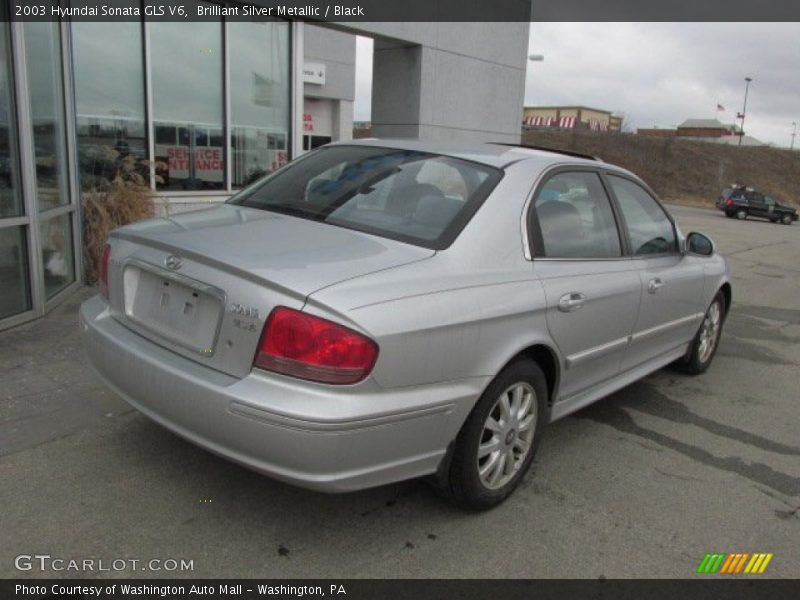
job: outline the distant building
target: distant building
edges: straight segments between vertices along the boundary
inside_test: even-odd
[[[740,127],[734,124],[725,124],[716,119],[687,119],[675,129],[649,128],[637,128],[637,135],[643,135],[661,137],[676,137],[687,140],[712,142],[730,145],[761,146],[768,145],[751,136],[742,135]]]
[[[740,130],[738,126],[725,124],[716,119],[687,119],[676,128],[676,136],[681,137],[708,138],[719,138],[725,136],[734,136],[739,134]]]
[[[543,106],[541,107],[524,107],[523,112],[523,127],[533,128],[546,127],[573,129],[584,129],[617,132],[621,131],[622,125],[622,117],[615,115],[610,111],[582,106]]]

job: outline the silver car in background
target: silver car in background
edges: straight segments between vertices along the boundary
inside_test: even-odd
[[[688,373],[704,372],[713,358],[731,297],[728,267],[707,237],[696,232],[684,237],[651,190],[632,173],[588,157],[506,145],[443,146],[419,142],[370,140],[335,144],[313,151],[212,209],[139,223],[115,230],[104,253],[100,294],[81,305],[81,321],[90,359],[108,385],[141,412],[176,433],[213,452],[281,480],[317,490],[343,492],[428,475],[445,495],[467,508],[488,508],[508,497],[530,465],[545,426],[676,360]]]

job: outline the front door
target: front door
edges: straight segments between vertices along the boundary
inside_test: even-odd
[[[641,282],[641,302],[630,344],[622,363],[622,370],[626,371],[639,365],[685,348],[694,336],[702,316],[702,308],[698,303],[703,296],[704,272],[702,262],[695,257],[681,255],[678,248],[676,230],[666,212],[647,190],[632,180],[614,175],[607,175],[608,180],[622,215],[634,265]]]

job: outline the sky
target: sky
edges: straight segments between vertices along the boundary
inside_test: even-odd
[[[732,123],[743,107],[746,77],[752,77],[748,95],[745,128],[747,134],[774,145],[788,147],[794,121],[800,125],[800,23],[531,23],[529,54],[543,54],[543,62],[528,62],[524,105],[582,105],[614,111],[625,116],[626,128],[653,127],[672,128],[688,118],[716,118],[725,123]],[[357,41],[355,120],[369,120],[372,41],[360,37]],[[716,111],[718,103],[725,111]]]

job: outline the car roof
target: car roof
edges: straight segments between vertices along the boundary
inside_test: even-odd
[[[544,166],[559,163],[582,164],[598,166],[598,159],[584,158],[573,153],[500,143],[464,143],[450,142],[446,143],[403,139],[388,139],[368,138],[357,140],[336,142],[328,146],[354,145],[404,149],[443,155],[479,163],[501,169],[519,161],[533,158]]]

